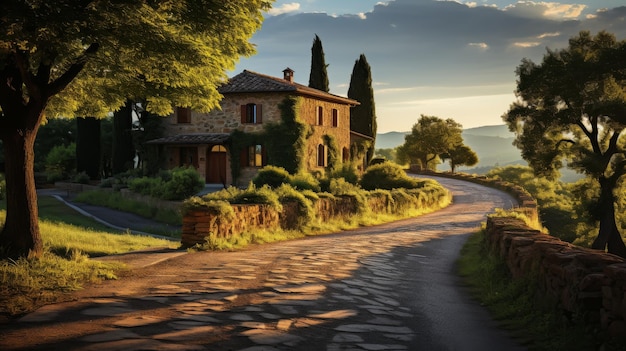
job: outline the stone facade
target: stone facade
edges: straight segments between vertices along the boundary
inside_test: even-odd
[[[325,135],[331,136],[336,143],[339,161],[350,159],[350,107],[357,103],[356,101],[308,88],[291,81],[257,74],[252,72],[245,71],[232,79],[236,80],[235,88],[229,86],[223,93],[224,98],[220,103],[220,108],[207,113],[192,111],[190,119],[181,121],[178,116],[182,109],[177,109],[165,122],[165,137],[222,134],[229,134],[236,130],[248,133],[259,133],[269,123],[281,123],[280,103],[289,97],[299,97],[301,101],[299,114],[303,121],[312,127],[312,134],[309,139],[305,153],[307,170],[323,172],[328,160],[328,143],[323,140]],[[166,155],[166,167],[171,168],[189,164],[197,168],[201,175],[209,179],[211,151],[215,144],[191,144],[168,142],[163,149]],[[235,184],[231,174],[230,155],[227,151],[227,159],[221,166],[227,168],[226,185],[246,185],[262,166],[242,167],[240,176]],[[256,123],[242,123],[242,108],[249,105],[257,107],[260,121]],[[263,87],[247,91],[232,91],[245,83]],[[223,143],[224,148],[228,148],[227,143]],[[191,152],[195,157],[188,156]]]

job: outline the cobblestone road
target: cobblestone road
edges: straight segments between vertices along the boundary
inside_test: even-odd
[[[134,271],[130,277],[89,288],[75,294],[75,301],[46,306],[24,317],[0,332],[0,350],[228,350],[251,351],[300,350],[522,350],[496,328],[484,309],[470,299],[454,273],[454,264],[460,248],[469,234],[476,231],[485,214],[497,207],[511,207],[513,199],[501,192],[474,184],[445,179],[438,179],[455,194],[454,204],[443,210],[413,219],[326,236],[255,247],[241,252],[185,254],[146,268]]]

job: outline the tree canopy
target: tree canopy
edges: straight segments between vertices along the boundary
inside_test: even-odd
[[[325,62],[325,57],[322,45],[321,39],[316,34],[315,36],[311,50],[312,54],[311,60],[311,64],[309,82],[309,87],[317,89],[325,92],[329,92],[329,81],[327,71],[328,66]]]
[[[448,159],[452,173],[456,172],[455,171],[456,167],[461,166],[473,166],[477,164],[479,160],[476,152],[472,150],[468,145],[460,144],[456,145],[440,156],[443,159]]]
[[[218,0],[178,1],[152,0],[108,0],[100,1],[66,0],[51,1],[43,0],[3,0],[0,5],[0,80],[6,83],[0,84],[0,135],[5,151],[7,195],[7,216],[0,238],[0,245],[6,255],[39,257],[43,250],[39,232],[33,169],[33,144],[40,124],[45,117],[64,116],[104,116],[122,106],[127,99],[146,100],[146,110],[161,115],[169,114],[174,106],[190,107],[204,112],[217,107],[220,95],[215,88],[226,79],[226,70],[232,69],[239,57],[254,54],[254,47],[248,40],[263,22],[262,10],[270,8],[272,0],[246,0],[238,1]]]
[[[371,137],[373,140],[367,151],[367,160],[370,161],[374,154],[377,129],[377,125],[374,96],[372,85],[371,68],[364,54],[361,54],[358,60],[356,60],[351,77],[349,88],[347,94],[349,98],[356,100],[361,104],[350,108],[350,129],[358,133]]]
[[[548,50],[541,63],[537,64],[525,58],[516,71],[518,78],[516,94],[518,99],[503,117],[510,129],[516,133],[515,145],[522,151],[522,155],[537,174],[555,178],[563,164],[595,180],[600,187],[600,191],[591,210],[594,219],[599,222],[598,236],[591,247],[626,256],[626,250],[615,221],[615,189],[626,170],[626,152],[623,132],[626,125],[626,41],[618,41],[611,33],[601,32],[594,36],[584,31],[569,40],[569,47],[559,50]]]
[[[424,169],[435,169],[437,160],[443,155],[463,144],[462,133],[462,125],[451,119],[444,120],[435,116],[431,116],[421,115],[416,124],[413,125],[411,133],[405,136],[405,143],[398,147],[397,151],[400,158],[412,164],[418,164]]]

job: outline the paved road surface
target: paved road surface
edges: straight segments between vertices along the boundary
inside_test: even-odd
[[[498,329],[485,310],[467,296],[454,272],[454,263],[461,247],[469,235],[477,229],[485,214],[497,207],[510,207],[515,200],[500,191],[456,180],[438,179],[455,194],[454,204],[443,210],[413,219],[331,235],[254,247],[242,252],[185,254],[151,266],[134,270],[131,276],[74,293],[76,301],[47,306],[0,330],[0,350],[213,350],[263,351],[286,350],[523,350]]]

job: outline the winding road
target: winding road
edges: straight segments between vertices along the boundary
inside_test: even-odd
[[[454,193],[454,203],[447,208],[428,215],[378,226],[300,240],[257,246],[238,252],[203,252],[180,255],[160,263],[134,270],[121,279],[90,287],[71,295],[74,301],[46,306],[12,324],[0,326],[0,350],[227,350],[250,351],[301,350],[524,350],[496,327],[484,308],[470,298],[455,272],[455,262],[460,249],[470,234],[476,231],[486,214],[494,209],[511,207],[516,201],[503,192],[475,184],[451,179],[435,178]]]

